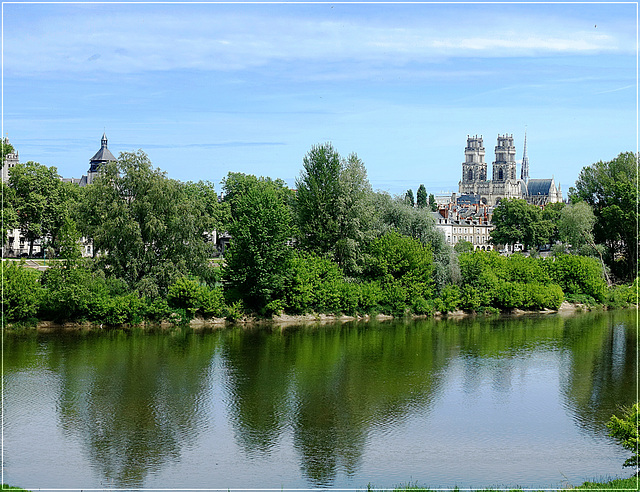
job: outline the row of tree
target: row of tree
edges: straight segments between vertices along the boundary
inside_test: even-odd
[[[628,280],[635,277],[637,273],[638,241],[638,156],[630,152],[621,154],[611,161],[605,162],[601,161],[582,169],[575,186],[569,189],[569,203],[556,203],[548,205],[543,209],[520,199],[503,200],[494,212],[492,220],[495,227],[491,234],[493,244],[523,244],[526,249],[537,248],[544,244],[553,245],[557,251],[596,257],[601,263],[607,276],[610,271],[615,279]]]
[[[435,198],[433,194],[429,194],[427,201],[427,193],[424,184],[420,184],[417,193],[415,201],[412,189],[407,190],[404,199],[406,204],[411,207],[428,208],[432,211],[437,211],[437,206]]]
[[[3,228],[20,227],[31,242],[43,237],[64,261],[38,280],[48,290],[48,313],[78,313],[91,309],[98,313],[120,312],[110,298],[119,297],[119,303],[160,318],[170,313],[166,298],[178,307],[210,315],[236,313],[243,310],[265,314],[282,311],[300,313],[312,311],[353,312],[425,313],[452,308],[463,287],[458,255],[446,242],[442,233],[437,230],[429,207],[409,207],[405,198],[372,191],[363,162],[354,153],[344,158],[328,143],[312,147],[305,156],[294,192],[283,181],[232,172],[223,181],[224,199],[220,201],[211,182],[178,182],[152,166],[144,152],[122,153],[117,161],[106,165],[93,185],[82,188],[61,181],[55,169],[31,162],[12,168],[3,203]],[[544,222],[548,231],[576,225],[572,214],[584,214],[587,200],[542,210],[507,200],[496,209],[497,225],[494,240],[506,232],[499,220],[520,217],[512,226],[533,228],[531,246],[547,238],[535,224]],[[572,254],[582,252],[579,241],[602,254],[603,261],[610,260],[589,226],[569,233]],[[228,231],[233,238],[222,268],[211,261],[216,249],[210,238],[213,231]],[[89,238],[99,255],[81,265],[79,237]],[[480,297],[489,303],[461,302],[460,307],[506,307],[497,295]],[[79,285],[88,293],[82,300],[68,292],[63,303],[54,293]],[[539,296],[539,287],[527,287],[522,296]],[[558,295],[539,302],[547,307],[557,305]],[[499,289],[509,289],[510,285],[501,283]],[[512,213],[523,208],[524,216]]]

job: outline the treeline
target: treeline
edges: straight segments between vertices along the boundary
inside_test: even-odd
[[[294,192],[283,181],[230,172],[223,182],[224,199],[220,202],[211,182],[182,183],[153,168],[144,152],[122,153],[117,162],[105,166],[95,183],[83,189],[60,181],[55,170],[32,162],[12,168],[5,201],[6,216],[14,219],[4,226],[18,226],[48,239],[47,246],[61,259],[43,273],[14,264],[3,264],[3,313],[8,322],[35,318],[55,320],[87,320],[109,324],[138,323],[145,320],[182,322],[195,316],[237,319],[248,313],[264,317],[279,313],[390,314],[396,316],[464,310],[557,309],[565,298],[596,304],[624,305],[635,301],[635,290],[629,286],[608,287],[599,260],[558,251],[555,257],[544,259],[515,255],[508,258],[486,252],[456,253],[436,228],[429,207],[410,207],[405,198],[372,191],[363,162],[354,153],[344,158],[329,144],[313,146],[304,158]],[[223,261],[214,261],[213,231],[228,231],[233,238]],[[80,258],[80,237],[89,238],[98,254],[91,259]]]

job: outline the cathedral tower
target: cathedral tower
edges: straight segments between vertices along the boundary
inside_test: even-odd
[[[478,137],[477,135],[474,137],[467,137],[467,145],[465,149],[465,161],[462,166],[462,184],[469,184],[478,181],[485,181],[487,178],[487,165],[484,161],[485,151],[482,136]]]
[[[498,135],[497,142],[495,149],[496,160],[493,164],[493,181],[502,182],[509,180],[516,181],[516,165],[515,156],[516,152],[513,140],[513,135],[505,135],[503,136]]]

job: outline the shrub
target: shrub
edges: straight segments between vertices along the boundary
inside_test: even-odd
[[[7,321],[14,321],[25,320],[36,316],[44,293],[40,281],[40,273],[15,262],[2,261],[2,280],[4,287],[2,299],[2,310]]]
[[[460,290],[458,286],[454,285],[447,285],[441,292],[439,298],[436,298],[436,303],[435,305],[437,310],[443,313],[456,311],[460,304]]]
[[[560,255],[552,260],[545,262],[548,268],[550,276],[555,283],[559,284],[565,294],[584,294],[592,297],[601,304],[605,302],[607,294],[607,288],[606,283],[603,277],[602,267],[596,259],[587,257],[570,255]]]
[[[216,287],[212,288],[203,286],[200,290],[200,297],[199,301],[201,314],[205,317],[225,317],[226,307],[223,290],[221,287]]]
[[[147,300],[147,305],[144,314],[147,319],[158,322],[169,319],[173,311],[169,306],[165,298],[155,298],[149,304],[149,300]]]
[[[497,301],[498,306],[504,309],[511,309],[524,307],[524,289],[523,284],[512,282],[502,282],[498,290]]]
[[[406,314],[407,304],[407,289],[398,281],[392,281],[390,282],[386,282],[382,291],[381,307],[383,313],[395,316],[403,316]]]
[[[369,248],[369,262],[365,267],[365,276],[373,280],[381,280],[385,281],[400,280],[406,285],[417,282],[433,285],[433,257],[430,246],[410,237],[404,236],[394,232],[385,235],[373,241]]]
[[[106,299],[111,295],[103,273],[99,271],[93,272],[83,267],[67,268],[56,266],[47,270],[42,277],[42,282],[45,289],[45,295],[41,307],[41,311],[46,317],[56,320],[63,320],[86,319],[100,321]]]
[[[336,286],[342,279],[342,273],[336,263],[313,254],[300,253],[291,260],[291,269],[285,288],[285,309],[295,314],[304,314],[315,310],[340,309],[339,294],[336,290]]]
[[[624,448],[632,451],[633,455],[624,462],[623,466],[628,467],[638,467],[640,464],[639,438],[640,430],[640,402],[636,402],[632,407],[623,410],[622,418],[613,415],[607,424],[607,426],[610,430],[609,434],[621,443]]]
[[[241,318],[244,314],[244,307],[243,303],[241,300],[234,302],[230,305],[228,305],[225,311],[225,316],[228,321],[236,321]]]
[[[184,309],[187,316],[191,319],[195,316],[196,311],[201,307],[201,298],[203,297],[202,288],[199,283],[186,277],[180,277],[170,285],[168,290],[167,299],[169,306],[179,309]]]
[[[378,282],[365,282],[358,285],[360,295],[359,298],[359,308],[362,313],[372,314],[380,310],[380,303],[383,297],[383,290]]]
[[[360,290],[359,285],[351,282],[342,281],[340,286],[341,296],[341,311],[346,314],[351,315],[356,315],[358,312],[360,304]]]
[[[474,287],[470,285],[464,285],[461,290],[460,297],[460,308],[467,310],[477,310],[482,304],[482,299],[480,291]]]
[[[99,321],[109,325],[119,325],[127,323],[139,323],[146,311],[144,301],[139,298],[136,293],[129,293],[129,294],[118,296],[97,298],[91,305],[87,318],[93,321]]]

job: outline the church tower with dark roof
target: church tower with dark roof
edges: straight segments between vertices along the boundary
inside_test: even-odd
[[[87,176],[87,184],[91,184],[99,172],[103,164],[105,164],[111,161],[116,161],[116,159],[113,155],[109,150],[107,146],[107,140],[106,133],[103,133],[101,141],[101,147],[99,151],[90,159],[90,167]]]

